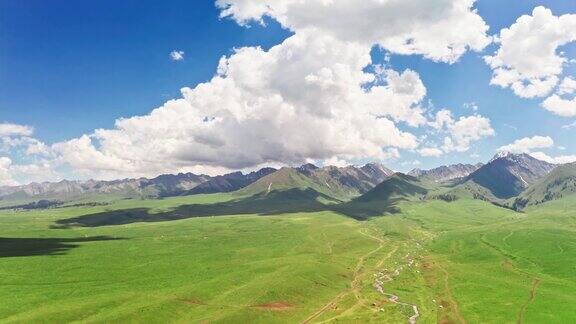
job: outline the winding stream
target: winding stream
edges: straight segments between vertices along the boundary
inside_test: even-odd
[[[394,294],[388,293],[384,290],[384,284],[393,281],[395,277],[399,276],[404,267],[401,265],[390,274],[386,274],[381,271],[375,274],[375,278],[374,287],[379,293],[387,297],[389,301],[398,305],[406,306],[411,307],[413,311],[413,315],[407,319],[410,324],[416,324],[418,319],[420,315],[417,305],[401,302],[399,296]],[[414,260],[410,260],[407,266],[411,266],[413,264]]]

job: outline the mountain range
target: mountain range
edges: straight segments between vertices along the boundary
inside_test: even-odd
[[[98,181],[94,180],[82,181],[73,181],[65,180],[57,182],[32,183],[27,185],[11,187],[0,187],[0,200],[37,198],[66,200],[83,196],[100,195],[112,195],[130,198],[138,197],[149,198],[157,198],[190,194],[224,192],[235,191],[257,180],[261,177],[276,171],[272,168],[265,168],[258,171],[246,174],[238,172],[213,177],[206,175],[198,175],[191,173],[167,174],[150,179],[146,178],[114,180],[110,181]]]
[[[85,181],[73,181],[65,180],[58,182],[33,183],[21,186],[10,186],[0,187],[0,200],[51,199],[67,200],[85,196],[102,195],[111,195],[130,198],[157,198],[173,196],[216,193],[223,192],[232,192],[245,188],[241,193],[249,193],[254,194],[272,190],[294,188],[312,188],[319,192],[343,199],[359,195],[369,190],[389,176],[395,173],[380,164],[372,163],[359,167],[353,166],[339,167],[329,166],[320,168],[312,164],[307,164],[294,168],[287,167],[277,170],[273,168],[264,168],[247,174],[236,172],[218,176],[198,175],[192,173],[168,174],[149,179],[145,178],[104,181],[89,180]]]
[[[498,154],[486,164],[463,179],[457,187],[462,188],[478,198],[491,201],[502,201],[517,196],[533,184],[553,170],[557,166],[537,159],[527,154],[513,154],[504,152]]]
[[[148,198],[229,192],[240,197],[258,197],[262,199],[284,197],[283,191],[292,197],[300,192],[307,193],[298,199],[314,197],[330,204],[343,204],[343,208],[350,204],[370,206],[380,211],[385,210],[396,202],[407,199],[439,199],[450,201],[466,197],[488,201],[508,208],[521,209],[576,193],[576,164],[556,165],[539,160],[527,154],[500,153],[485,164],[457,164],[426,170],[414,169],[407,174],[397,173],[378,163],[371,163],[361,166],[347,166],[343,167],[329,166],[319,167],[312,164],[305,164],[299,167],[265,168],[249,173],[235,172],[218,176],[199,175],[188,173],[162,175],[151,179],[144,178],[107,181],[62,181],[54,183],[36,183],[14,187],[0,187],[0,200],[4,201],[3,205],[12,200],[42,200],[51,199],[56,202],[103,195],[128,198]],[[55,206],[59,204],[44,203],[24,205],[33,208],[37,206]]]
[[[329,166],[320,168],[312,164],[308,164],[295,168],[283,168],[262,178],[238,192],[243,195],[251,195],[268,192],[276,190],[283,190],[295,188],[304,189],[312,189],[322,194],[341,200],[347,200],[367,192],[387,178],[394,174],[394,172],[380,164],[374,163],[370,163],[360,167],[352,166],[341,167]]]
[[[432,169],[428,170],[414,169],[407,173],[409,175],[417,178],[423,180],[442,183],[458,179],[463,179],[483,166],[482,162],[474,165],[470,164],[457,164],[446,166],[442,166]]]

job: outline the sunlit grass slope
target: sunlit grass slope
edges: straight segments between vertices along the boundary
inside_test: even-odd
[[[546,203],[519,213],[476,200],[462,199],[450,203],[438,200],[402,199],[391,201],[395,208],[380,210],[381,214],[355,220],[352,207],[342,211],[332,205],[322,207],[317,196],[306,191],[286,196],[270,193],[271,203],[264,196],[243,200],[234,195],[205,195],[157,200],[121,200],[105,206],[83,206],[24,212],[1,211],[0,223],[0,322],[286,322],[353,322],[400,323],[413,319],[419,323],[565,323],[576,320],[576,234],[576,199],[564,199]],[[126,221],[113,225],[95,222],[109,219],[108,217],[128,217]],[[299,211],[305,197],[317,201]],[[209,216],[212,210],[219,216]]]
[[[3,213],[0,219],[1,237],[21,240],[20,244],[8,246],[6,241],[0,241],[0,317],[7,321],[35,322],[40,321],[56,322],[77,320],[88,321],[170,321],[207,320],[264,321],[302,318],[321,305],[323,301],[347,286],[359,256],[377,245],[375,240],[360,233],[361,224],[345,217],[326,212],[277,216],[207,217],[156,223],[136,223],[127,225],[92,228],[49,229],[54,221],[84,213],[102,212],[102,207],[87,209],[57,209],[31,213]],[[125,201],[106,207],[120,209],[147,206],[160,211],[184,202],[180,199],[153,202]],[[196,203],[219,197],[193,197]],[[14,256],[14,249],[23,248],[19,256]],[[27,238],[51,240],[26,242]]]

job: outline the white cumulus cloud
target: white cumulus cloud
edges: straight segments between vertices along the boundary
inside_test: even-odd
[[[0,123],[0,137],[24,136],[29,136],[33,134],[33,128],[29,126],[10,123]]]
[[[552,112],[557,115],[565,117],[576,117],[576,98],[569,99],[565,99],[555,94],[545,99],[542,103],[542,106],[547,110]]]
[[[185,56],[185,51],[175,50],[170,53],[170,58],[174,61],[178,61],[183,60]]]
[[[557,94],[560,95],[572,94],[576,92],[576,80],[575,80],[571,77],[565,77],[561,83],[560,84],[558,89]]]
[[[557,164],[563,164],[576,162],[576,155],[564,155],[553,157],[546,154],[542,152],[534,152],[530,153],[530,155],[537,159],[548,162],[548,163]]]
[[[491,83],[505,88],[510,87],[517,96],[528,98],[547,96],[556,86],[563,71],[564,65],[569,60],[558,52],[558,48],[576,40],[576,14],[567,14],[555,17],[550,9],[540,6],[533,9],[532,15],[524,15],[518,18],[515,23],[508,28],[502,29],[498,37],[500,46],[496,53],[492,56],[486,56],[485,60],[493,70],[494,74]]]
[[[444,145],[444,150],[448,152],[453,151],[463,152],[469,150],[471,143],[475,141],[478,141],[486,137],[494,136],[495,132],[491,126],[491,122],[488,118],[478,115],[472,115],[474,116],[461,117],[453,123],[447,126],[449,131],[450,131],[451,137],[445,138]]]
[[[433,147],[426,147],[419,149],[418,152],[421,155],[425,157],[437,157],[443,155],[444,153],[441,149]]]
[[[231,17],[243,25],[255,21],[262,22],[264,15],[273,18],[289,29],[298,33],[305,30],[312,31],[342,40],[371,46],[377,44],[393,53],[400,54],[420,54],[432,60],[453,63],[469,49],[480,51],[492,41],[486,34],[488,26],[473,8],[475,0],[439,0],[435,1],[423,0],[388,1],[376,0],[311,0],[307,1],[295,0],[216,0],[217,7],[222,8],[221,17]]]
[[[392,53],[421,55],[430,60],[453,63],[468,50],[482,50],[491,40],[486,34],[488,27],[473,7],[474,0],[416,0],[394,1],[370,0],[283,0],[216,0],[223,17],[230,17],[243,25],[268,16],[292,31],[293,35],[267,50],[257,47],[236,48],[231,55],[221,58],[215,77],[207,82],[181,89],[182,98],[169,101],[145,115],[118,119],[113,128],[96,130],[90,134],[52,145],[48,149],[55,165],[65,165],[86,177],[109,178],[121,176],[136,176],[190,170],[196,172],[219,173],[224,170],[247,168],[268,164],[295,164],[310,160],[347,161],[362,159],[381,160],[398,157],[400,150],[418,150],[421,143],[413,133],[414,128],[425,127],[442,133],[450,142],[448,150],[466,151],[472,142],[494,134],[487,118],[477,115],[446,120],[428,121],[422,103],[426,96],[426,89],[417,72],[411,70],[397,71],[387,68],[377,68],[371,73],[365,68],[374,65],[370,53],[375,45]],[[45,151],[46,147],[37,144],[31,151]],[[178,60],[185,56],[177,51],[171,58]]]
[[[10,170],[12,163],[11,159],[7,157],[0,157],[0,186],[15,185],[17,185],[17,183],[12,177]]]
[[[573,122],[569,124],[563,125],[562,128],[563,129],[569,130],[570,129],[576,128],[576,121],[574,122]]]
[[[521,153],[529,153],[536,149],[548,148],[553,146],[554,142],[552,138],[547,136],[534,136],[532,137],[527,137],[516,140],[512,143],[501,147],[497,150],[502,152]]]
[[[463,152],[468,151],[472,142],[478,141],[484,138],[494,136],[495,132],[489,119],[477,114],[469,116],[465,116],[455,119],[450,111],[446,109],[442,109],[436,113],[435,119],[427,123],[432,127],[437,130],[448,135],[444,139],[441,149],[444,153],[453,152]],[[423,152],[429,156],[432,151],[428,150],[421,150],[421,155]],[[439,155],[439,148],[433,154]]]
[[[297,163],[310,159],[321,160],[337,156],[342,159],[357,157],[386,158],[388,154],[385,148],[414,149],[419,145],[415,136],[398,128],[396,123],[418,125],[425,121],[418,104],[425,95],[425,89],[416,73],[409,70],[402,72],[388,71],[383,84],[374,86],[368,91],[361,86],[366,82],[374,80],[375,76],[361,70],[370,63],[369,48],[339,41],[329,36],[322,37],[305,34],[296,34],[267,52],[255,47],[238,49],[234,54],[221,60],[217,74],[213,79],[194,88],[182,88],[183,99],[172,100],[147,115],[117,120],[115,129],[97,130],[93,135],[56,145],[58,152],[76,169],[90,168],[108,171],[114,169],[130,172],[156,172],[168,166],[175,169],[187,165],[205,165],[229,168],[242,168],[272,162]]]

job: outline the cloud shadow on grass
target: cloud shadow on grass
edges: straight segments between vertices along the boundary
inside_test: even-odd
[[[56,221],[52,228],[89,227],[95,227],[111,225],[120,225],[141,222],[160,222],[199,217],[255,214],[264,216],[303,212],[316,212],[327,210],[327,206],[320,202],[319,199],[333,199],[312,189],[291,189],[283,191],[274,191],[267,194],[262,194],[221,203],[183,205],[167,211],[155,212],[147,208],[140,208],[113,210],[70,218]]]
[[[372,217],[381,216],[385,214],[395,214],[401,211],[395,204],[405,199],[388,199],[384,201],[368,202],[361,201],[339,202],[328,196],[311,189],[291,189],[282,191],[274,191],[220,203],[183,205],[167,211],[154,211],[147,208],[139,208],[112,210],[65,219],[58,220],[51,228],[62,229],[76,227],[96,227],[114,225],[122,225],[143,222],[159,222],[201,217],[236,215],[260,215],[264,216],[297,213],[306,213],[326,211],[330,211],[359,220],[366,220]]]
[[[89,242],[120,240],[125,240],[122,238],[114,238],[106,236],[96,236],[94,237],[72,238],[10,238],[0,237],[0,258],[33,256],[52,255],[61,255],[74,248],[81,246],[80,243]]]
[[[403,201],[408,201],[408,199],[402,198],[388,199],[384,202],[364,202],[356,200],[332,206],[331,210],[351,218],[361,221],[367,220],[371,218],[388,214],[399,214],[401,211],[397,204]]]

